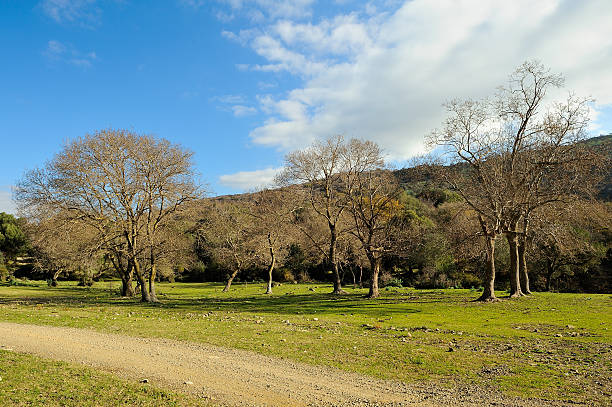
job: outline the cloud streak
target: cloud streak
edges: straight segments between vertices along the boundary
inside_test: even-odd
[[[251,171],[245,171],[232,174],[223,175],[219,177],[220,184],[233,189],[241,191],[249,191],[259,189],[270,186],[274,183],[274,178],[283,168],[267,168],[267,169]]]
[[[45,15],[46,15],[57,23],[77,23],[87,27],[91,27],[100,24],[101,10],[96,4],[96,0],[42,0],[39,5]]]
[[[50,62],[59,63],[64,63],[83,68],[89,68],[98,58],[95,52],[92,51],[83,53],[75,49],[72,45],[63,43],[55,40],[49,40],[47,46],[43,54]]]

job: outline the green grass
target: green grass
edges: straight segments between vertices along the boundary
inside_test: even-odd
[[[384,290],[378,300],[364,300],[365,290],[347,288],[348,294],[340,297],[329,294],[332,287],[320,284],[277,286],[273,295],[265,295],[263,285],[235,284],[229,293],[223,293],[219,284],[159,284],[161,304],[141,304],[135,299],[117,298],[118,282],[100,282],[90,289],[63,282],[59,288],[49,288],[43,283],[30,283],[24,286],[0,287],[0,319],[5,321],[89,328],[101,331],[140,336],[163,337],[244,349],[309,363],[332,366],[381,378],[402,380],[406,382],[433,381],[442,385],[452,385],[458,382],[497,387],[509,395],[579,401],[601,404],[610,397],[612,362],[612,296],[601,295],[535,293],[532,297],[487,304],[473,302],[479,293],[468,290],[417,290],[404,288]]]
[[[51,361],[29,355],[24,355],[6,351],[0,351],[0,406],[115,406],[119,405],[142,406],[204,406],[204,402],[185,396],[158,389],[148,384],[133,383],[99,371],[62,362]]]

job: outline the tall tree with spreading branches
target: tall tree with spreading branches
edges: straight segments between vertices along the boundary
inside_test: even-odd
[[[453,100],[445,105],[449,114],[441,129],[433,132],[430,139],[432,145],[441,147],[453,156],[454,165],[445,171],[446,179],[474,211],[478,219],[487,246],[487,268],[485,288],[480,300],[491,301],[496,299],[494,292],[495,270],[494,255],[496,239],[503,234],[508,241],[510,252],[510,267],[511,297],[520,297],[523,293],[520,276],[523,271],[523,289],[529,292],[524,255],[524,237],[527,233],[531,213],[538,208],[580,194],[590,175],[589,156],[578,142],[584,137],[588,119],[588,98],[580,98],[571,94],[562,102],[549,103],[545,99],[547,93],[564,85],[562,76],[553,74],[536,60],[522,64],[511,76],[507,85],[501,88],[494,98],[482,100]]]
[[[18,184],[16,194],[17,201],[21,210],[41,218],[50,218],[61,212],[73,222],[82,223],[96,230],[98,245],[104,248],[118,248],[117,241],[122,241],[121,254],[128,260],[117,272],[134,271],[140,285],[142,302],[156,301],[154,287],[147,288],[145,272],[141,266],[141,258],[147,253],[153,255],[152,248],[161,227],[185,204],[200,197],[202,193],[192,161],[193,153],[176,144],[148,135],[141,135],[125,130],[103,130],[68,142],[58,154],[42,168],[29,171]],[[153,276],[153,282],[155,270],[151,269]]]

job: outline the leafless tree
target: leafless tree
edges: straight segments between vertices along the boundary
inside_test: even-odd
[[[103,252],[97,245],[95,230],[65,219],[60,216],[38,222],[30,222],[26,227],[34,253],[34,267],[41,271],[50,272],[51,286],[57,286],[58,277],[62,274],[75,274],[90,267],[103,256]]]
[[[248,213],[252,218],[250,235],[255,239],[254,246],[257,259],[261,258],[263,263],[267,265],[267,275],[268,279],[267,284],[266,294],[272,294],[273,274],[274,270],[282,255],[293,239],[291,235],[292,228],[289,227],[288,222],[290,218],[291,207],[287,204],[288,196],[291,191],[264,189],[253,194],[248,206]]]
[[[379,296],[379,286],[378,281],[384,253],[390,250],[394,241],[392,237],[393,231],[399,229],[399,225],[395,222],[399,220],[400,205],[397,199],[400,189],[390,171],[386,170],[382,152],[378,145],[370,141],[351,139],[344,150],[345,159],[348,168],[345,174],[345,191],[349,205],[349,209],[353,222],[351,232],[360,242],[370,263],[370,287],[368,297],[375,298]]]
[[[100,246],[119,247],[116,243],[120,239],[124,245],[115,254],[125,255],[127,259],[125,269],[133,270],[140,284],[142,301],[156,301],[155,291],[148,290],[140,259],[151,246],[161,226],[186,203],[199,197],[202,192],[197,182],[192,160],[193,153],[166,140],[122,130],[103,130],[67,143],[63,150],[54,157],[44,168],[32,170],[19,182],[16,195],[19,206],[24,211],[52,218],[58,211],[68,215],[73,222],[81,222],[97,231]]]
[[[511,297],[521,297],[520,273],[525,249],[520,249],[519,238],[528,226],[530,214],[537,208],[575,194],[580,186],[577,175],[586,169],[586,155],[580,153],[578,141],[584,137],[588,118],[588,98],[579,98],[570,94],[564,102],[548,104],[544,101],[548,90],[563,86],[563,77],[551,73],[538,62],[526,62],[511,75],[507,86],[501,88],[493,100],[455,100],[445,104],[449,115],[441,130],[432,132],[431,143],[454,155],[455,166],[446,171],[446,178],[476,214],[487,249],[487,275],[485,289],[479,300],[488,301],[495,300],[494,288],[495,272],[494,253],[496,238],[504,234],[510,246]],[[524,282],[528,275],[524,267]]]
[[[328,234],[326,262],[331,266],[333,274],[334,294],[339,294],[343,293],[338,265],[337,252],[336,254],[338,240],[347,230],[345,218],[345,211],[349,205],[347,194],[343,191],[344,181],[343,177],[347,170],[344,151],[346,147],[343,136],[335,136],[316,142],[308,148],[288,154],[285,158],[285,169],[278,179],[280,184],[302,184],[307,196],[305,198],[312,210],[327,223]]]
[[[209,202],[199,217],[196,233],[198,244],[210,253],[217,263],[230,271],[222,292],[228,292],[233,281],[241,271],[255,264],[255,251],[252,245],[251,228],[253,219],[248,213],[245,202],[234,202],[215,199]]]

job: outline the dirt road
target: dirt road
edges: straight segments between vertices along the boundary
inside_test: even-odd
[[[397,382],[380,380],[325,367],[308,365],[240,350],[162,339],[128,337],[82,329],[4,323],[0,323],[0,348],[29,353],[53,359],[79,363],[135,380],[147,379],[158,386],[214,400],[215,404],[233,406],[436,406],[444,405],[461,406],[524,406],[561,405],[540,400],[525,400],[504,399],[500,394],[464,389],[451,390],[412,386]]]

